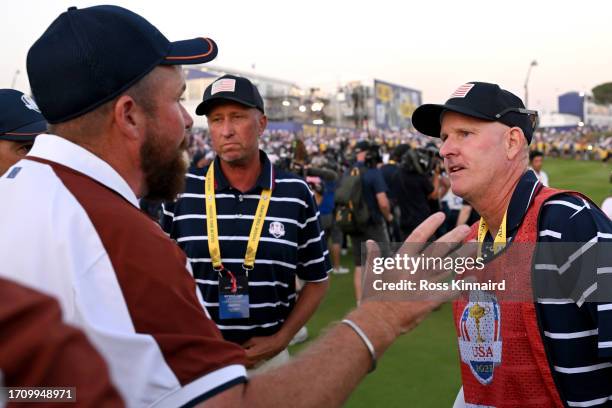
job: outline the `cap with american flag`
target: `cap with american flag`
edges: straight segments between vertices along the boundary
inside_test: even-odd
[[[227,74],[213,81],[205,90],[202,101],[196,109],[196,115],[207,115],[213,107],[225,102],[232,102],[240,104],[250,108],[255,108],[264,113],[264,102],[256,86],[248,78]]]
[[[468,93],[474,86],[474,84],[472,83],[465,83],[457,88],[451,95],[450,98],[465,98]]]
[[[441,123],[446,112],[453,112],[485,121],[496,121],[511,127],[517,127],[521,128],[528,142],[530,142],[534,131],[537,126],[537,112],[527,110],[519,97],[512,93],[501,88],[496,84],[483,82],[469,81],[458,87],[444,104],[425,104],[418,107],[412,115],[412,124],[421,133],[434,137],[440,137]]]
[[[211,91],[211,95],[213,95],[219,92],[234,92],[235,90],[236,80],[232,78],[221,78],[213,83],[212,86]]]

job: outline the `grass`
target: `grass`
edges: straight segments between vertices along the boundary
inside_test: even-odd
[[[456,334],[453,327],[450,305],[444,305],[441,309],[433,313],[414,331],[400,338],[385,354],[381,360],[377,370],[366,378],[353,393],[345,406],[353,408],[372,407],[451,407],[460,385],[460,376]],[[550,182],[553,187],[577,190],[583,192],[600,205],[605,197],[612,195],[611,185],[608,181],[612,165],[599,162],[588,162],[547,158],[544,164],[544,170],[548,173]],[[352,274],[345,275],[332,275],[330,289],[319,309],[308,324],[310,339],[305,343],[290,348],[293,355],[313,341],[327,325],[342,318],[354,305]],[[349,256],[343,256],[342,265],[349,266],[351,261]]]
[[[612,185],[609,181],[610,175],[612,168],[612,164],[596,161],[578,161],[566,159],[558,159],[546,158],[543,167],[549,176],[549,180],[552,187],[577,190],[588,195],[597,205],[601,205],[604,199],[612,194]]]

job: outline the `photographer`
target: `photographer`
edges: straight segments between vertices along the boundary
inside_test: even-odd
[[[400,171],[400,164],[402,156],[410,147],[408,144],[400,144],[391,152],[389,162],[380,168],[384,179],[388,187],[388,196],[394,219],[388,226],[391,242],[398,242],[402,241],[402,236],[399,221],[401,218],[401,214],[399,205],[399,197],[395,195],[396,189],[392,188],[393,184],[393,180],[398,172]]]
[[[356,161],[353,167],[343,179],[340,184],[336,194],[337,213],[336,218],[341,228],[345,225],[343,218],[344,210],[348,207],[355,211],[353,218],[357,221],[351,229],[343,229],[351,238],[355,268],[354,280],[356,299],[361,299],[361,280],[362,244],[370,239],[378,243],[384,253],[388,245],[389,239],[386,227],[386,222],[392,222],[393,218],[387,194],[387,186],[377,165],[381,161],[377,146],[373,146],[369,142],[364,140],[357,143],[355,147]],[[361,186],[356,189],[349,185],[353,182],[361,180],[355,186]],[[345,194],[351,189],[351,194]],[[360,210],[358,215],[356,210]]]
[[[433,186],[433,192],[428,197],[428,202],[431,214],[442,210],[441,199],[450,188],[450,183],[447,177],[443,177],[443,163],[439,154],[439,150],[435,144],[430,142],[422,149],[429,157],[429,169],[428,174]],[[439,237],[446,233],[446,229],[443,225],[436,233],[436,237]]]
[[[416,227],[431,214],[429,201],[436,192],[434,183],[430,176],[432,172],[434,164],[433,155],[428,151],[424,149],[412,149],[408,148],[402,155],[400,163],[400,171],[397,172],[393,180],[392,186],[395,196],[404,198],[397,201],[401,210],[400,227],[402,234],[402,239],[409,235]]]

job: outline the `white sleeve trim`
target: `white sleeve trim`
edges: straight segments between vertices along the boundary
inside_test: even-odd
[[[231,381],[241,377],[247,377],[246,370],[243,365],[234,364],[217,370],[207,374],[167,395],[150,406],[156,408],[181,406]]]
[[[324,261],[326,259],[323,257],[319,257],[321,258],[313,259],[304,263],[299,262],[298,264],[299,266],[306,267],[313,264],[319,263]]]
[[[319,279],[314,280],[310,280],[299,278],[302,280],[307,283],[317,283],[325,281],[329,279],[329,276],[326,276],[326,277]],[[328,274],[330,273],[328,272],[327,272]]]

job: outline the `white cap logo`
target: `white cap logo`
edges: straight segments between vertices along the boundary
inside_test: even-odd
[[[235,92],[235,90],[236,80],[231,78],[224,78],[218,80],[212,84],[211,92],[211,96],[219,92]]]
[[[41,113],[37,105],[32,98],[31,98],[25,94],[21,96],[21,99],[24,104],[28,109],[33,110],[39,113]]]

